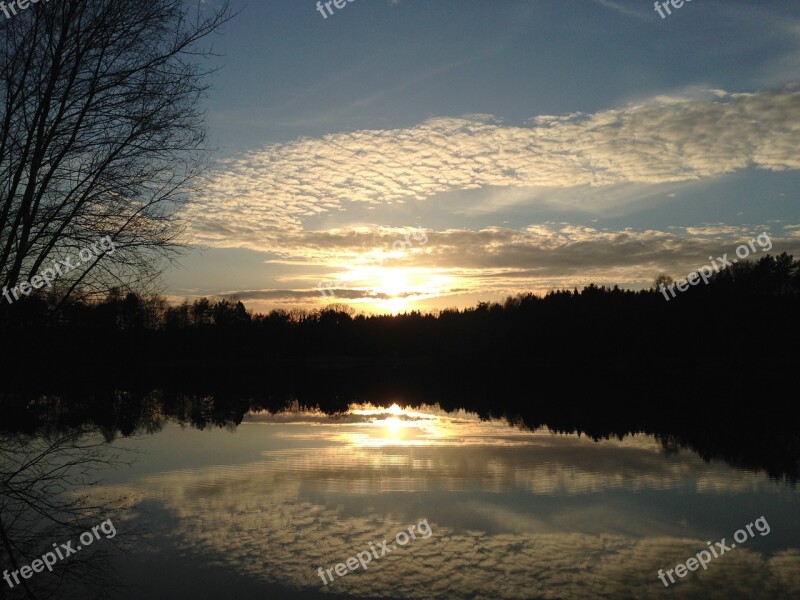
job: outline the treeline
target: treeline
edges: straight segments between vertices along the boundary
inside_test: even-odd
[[[502,303],[484,303],[462,310],[444,310],[432,315],[415,312],[394,316],[358,316],[345,306],[331,306],[312,311],[275,310],[266,315],[250,313],[237,299],[201,300],[172,307],[160,298],[113,292],[102,301],[69,303],[54,313],[44,298],[31,297],[10,307],[3,320],[5,383],[21,378],[28,382],[31,361],[49,366],[35,381],[102,378],[153,382],[156,388],[166,381],[218,384],[273,381],[285,375],[288,366],[338,371],[349,369],[432,370],[462,370],[483,385],[491,373],[523,375],[550,389],[609,385],[624,390],[639,386],[654,395],[689,394],[717,379],[716,390],[743,391],[742,383],[774,386],[798,382],[797,358],[800,335],[800,262],[784,254],[736,264],[668,302],[658,289],[632,291],[591,285],[583,289],[556,291],[543,296],[524,294],[508,298]]]
[[[668,454],[687,448],[707,460],[723,460],[737,468],[765,472],[773,478],[796,482],[800,476],[800,435],[794,423],[773,410],[756,416],[752,413],[733,411],[725,416],[700,409],[690,414],[671,412],[648,411],[646,405],[632,409],[593,403],[576,412],[568,401],[537,402],[533,394],[526,397],[527,402],[516,411],[496,403],[476,402],[476,397],[454,382],[430,378],[410,394],[398,395],[398,390],[374,393],[361,381],[352,381],[345,392],[352,401],[372,401],[387,407],[394,401],[417,406],[433,400],[446,410],[466,409],[476,411],[483,417],[503,417],[511,424],[532,430],[545,426],[560,433],[585,435],[595,440],[618,438],[638,433],[653,434]],[[4,414],[0,422],[0,435],[54,435],[95,426],[108,441],[127,436],[155,433],[171,421],[199,429],[214,428],[235,429],[249,412],[291,410],[311,405],[330,413],[345,410],[348,405],[329,393],[318,396],[315,403],[306,389],[298,393],[274,393],[249,396],[230,392],[213,395],[155,390],[138,394],[119,390],[38,396],[0,393],[0,406]],[[495,392],[506,391],[501,384]]]
[[[61,302],[57,296],[37,292],[22,298],[10,307],[0,299],[0,328],[7,330],[32,325],[55,327],[76,325],[98,329],[128,330],[132,329],[169,330],[210,327],[241,327],[245,324],[258,328],[279,324],[288,324],[300,330],[315,326],[342,325],[350,322],[378,324],[389,321],[462,321],[467,325],[473,315],[532,312],[534,305],[541,309],[573,301],[596,306],[625,305],[633,301],[642,306],[658,299],[675,299],[676,295],[659,291],[658,284],[673,282],[670,277],[662,275],[656,279],[656,286],[648,290],[634,291],[590,285],[582,289],[553,291],[543,297],[530,293],[509,297],[502,303],[479,302],[477,306],[460,310],[452,308],[425,314],[415,310],[398,316],[370,316],[358,313],[345,304],[337,303],[313,310],[294,309],[290,310],[276,309],[265,315],[251,313],[236,296],[217,300],[205,298],[172,306],[160,295],[142,295],[132,292],[124,293],[118,288],[113,288],[104,299],[91,301],[84,300]],[[712,276],[708,286],[700,285],[677,295],[677,299],[693,305],[709,297],[734,299],[744,297],[777,298],[796,297],[800,292],[800,261],[784,253],[776,257],[768,255],[755,262],[746,261],[733,265]]]
[[[166,415],[199,427],[236,425],[248,410],[275,409],[294,401],[331,412],[344,410],[351,402],[437,404],[448,410],[466,408],[484,416],[503,416],[533,428],[545,424],[553,429],[605,437],[640,431],[656,434],[666,447],[688,446],[707,458],[720,457],[737,466],[767,469],[771,474],[797,479],[800,454],[797,393],[800,382],[800,262],[783,255],[734,266],[667,302],[657,289],[631,291],[593,286],[539,296],[526,294],[465,309],[391,316],[354,315],[346,306],[331,306],[315,311],[273,311],[266,315],[252,314],[238,300],[203,300],[172,307],[161,299],[114,292],[98,303],[71,303],[55,314],[36,299],[20,302],[16,319],[6,319],[3,329],[0,429],[30,431],[90,422],[126,435],[142,427],[156,427]]]

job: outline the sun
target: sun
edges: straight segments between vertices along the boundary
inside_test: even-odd
[[[403,407],[394,402],[389,408],[370,404],[350,405],[347,413],[371,419],[363,423],[361,431],[350,431],[342,433],[342,439],[355,446],[364,447],[409,446],[421,446],[439,443],[450,435],[437,407],[424,407],[420,410]]]
[[[387,313],[395,315],[408,310],[410,305],[407,299],[404,295],[408,293],[412,285],[408,272],[401,269],[382,269],[380,273],[375,273],[375,283],[373,286],[374,292],[384,297],[376,303],[381,312]]]
[[[368,265],[354,265],[348,268],[346,276],[342,278],[343,287],[363,292],[363,297],[352,300],[352,304],[361,305],[368,313],[396,315],[412,311],[418,303],[437,296],[451,284],[452,277],[438,273],[433,269],[422,267],[411,268]]]
[[[394,297],[408,291],[410,285],[408,276],[404,271],[396,269],[386,269],[381,275],[381,284],[376,287],[376,291],[383,294]]]
[[[386,300],[381,300],[379,304],[381,308],[381,312],[387,313],[393,315],[397,315],[403,312],[409,312],[410,304],[405,298],[393,298]]]

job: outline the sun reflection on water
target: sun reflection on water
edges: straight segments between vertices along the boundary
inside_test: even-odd
[[[458,416],[446,413],[435,407],[425,406],[418,409],[403,407],[394,402],[389,408],[367,404],[352,404],[346,414],[365,418],[366,427],[340,432],[337,440],[350,446],[363,447],[406,446],[432,446],[454,443],[456,435],[455,428],[479,422],[476,416],[465,413]]]

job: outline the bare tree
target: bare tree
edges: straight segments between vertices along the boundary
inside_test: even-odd
[[[184,224],[180,213],[208,160],[201,105],[209,69],[200,65],[213,52],[200,44],[231,17],[227,2],[217,11],[187,16],[184,0],[85,0],[39,2],[0,23],[0,270],[0,283],[10,288],[28,280],[55,261],[70,257],[77,264],[79,252],[109,235],[117,250],[81,264],[59,278],[62,299],[80,294],[99,294],[114,285],[144,290],[178,248]]]
[[[654,282],[654,290],[659,291],[661,286],[667,287],[674,283],[674,279],[670,276],[666,274],[659,274],[656,278]]]

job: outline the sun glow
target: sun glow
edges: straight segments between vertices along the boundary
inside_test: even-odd
[[[409,311],[411,307],[411,303],[403,298],[391,298],[393,299],[383,300],[379,303],[380,311],[382,313],[386,313],[394,315]]]
[[[385,419],[385,426],[389,437],[394,439],[401,438],[401,431],[407,424],[396,416]],[[392,415],[403,415],[403,410],[394,402],[387,410],[386,412]]]
[[[342,271],[327,276],[332,283],[331,287],[358,292],[361,296],[351,295],[348,303],[356,309],[375,314],[390,314],[394,315],[414,310],[416,303],[439,297],[453,286],[454,276],[442,274],[441,270],[421,267],[407,267],[380,265],[356,261],[350,264],[337,264]],[[331,301],[340,301],[333,297]]]
[[[366,449],[377,448],[480,445],[526,445],[531,443],[531,432],[516,427],[510,428],[507,419],[481,419],[479,415],[463,410],[447,412],[438,405],[422,405],[416,408],[406,407],[396,402],[387,407],[367,403],[350,404],[346,412],[329,415],[317,409],[302,408],[297,405],[274,414],[267,411],[248,414],[248,420],[252,422],[264,421],[268,423],[293,423],[306,426],[310,424],[324,426],[321,430],[315,427],[314,440],[323,439],[343,444],[348,447]],[[383,455],[382,461],[398,455],[392,451]],[[307,434],[297,433],[300,438]]]
[[[380,276],[382,281],[380,286],[376,287],[375,291],[390,296],[397,296],[408,291],[410,287],[409,278],[407,273],[401,270],[386,269]]]
[[[393,314],[397,314],[413,310],[416,301],[439,296],[448,286],[451,282],[451,278],[436,273],[432,270],[426,269],[408,269],[382,268],[365,281],[365,287],[380,298],[374,301],[373,307],[377,312]]]
[[[433,440],[441,438],[446,435],[442,429],[440,420],[437,415],[426,412],[419,412],[409,408],[402,407],[395,403],[386,408],[367,405],[352,407],[348,412],[352,414],[367,417],[371,419],[366,429],[362,432],[345,434],[352,445],[372,447],[377,446],[400,445],[429,445]]]

